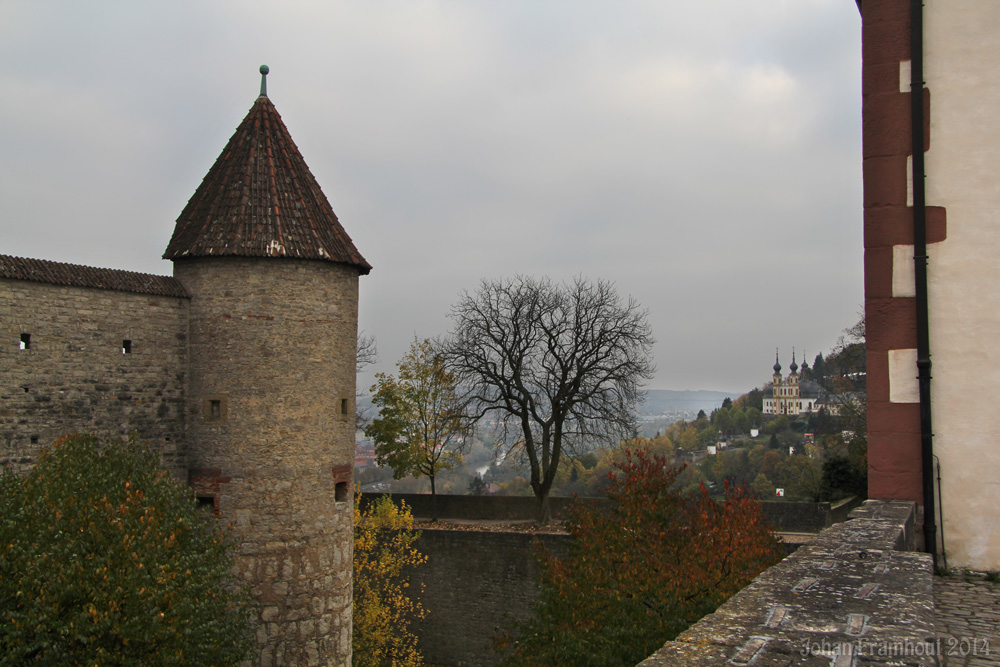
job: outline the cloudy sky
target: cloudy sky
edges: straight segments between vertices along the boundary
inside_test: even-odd
[[[860,18],[853,0],[431,0],[166,2],[1,0],[0,18],[0,253],[164,274],[172,267],[160,258],[179,213],[257,96],[260,64],[269,64],[268,93],[356,246],[376,268],[361,280],[361,327],[378,339],[382,370],[390,370],[414,338],[441,335],[449,329],[448,311],[462,290],[474,290],[480,279],[522,274],[609,279],[648,308],[657,341],[652,388],[745,391],[768,380],[776,346],[786,367],[793,347],[812,358],[855,321],[862,300]]]

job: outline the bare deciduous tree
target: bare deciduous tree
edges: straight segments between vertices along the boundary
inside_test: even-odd
[[[377,342],[373,335],[359,331],[356,340],[356,374],[360,374],[363,369],[375,363],[378,357]],[[365,394],[360,388],[356,391],[355,412],[356,430],[362,430],[371,422],[371,416],[367,410],[361,408],[361,400]]]
[[[360,373],[363,369],[377,361],[378,355],[376,339],[371,335],[364,332],[358,332],[357,339],[356,372]]]
[[[458,377],[468,415],[477,421],[488,417],[502,434],[497,440],[500,455],[516,450],[530,465],[532,489],[539,503],[539,518],[545,522],[549,519],[548,496],[562,457],[582,452],[585,447],[601,442],[614,444],[635,434],[635,406],[642,399],[641,384],[652,376],[651,348],[654,343],[646,312],[632,298],[622,299],[612,283],[578,278],[569,284],[556,284],[546,279],[518,276],[510,279],[482,282],[475,294],[465,293],[450,313],[455,323],[451,337],[442,345],[449,367]]]

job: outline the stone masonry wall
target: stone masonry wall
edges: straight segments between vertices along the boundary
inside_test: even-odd
[[[932,665],[935,647],[926,640],[934,637],[930,556],[915,552],[914,504],[894,501],[869,501],[851,513],[849,521],[829,527],[759,577],[729,601],[645,661],[640,667],[676,667],[682,665],[816,665],[840,667],[867,664]],[[538,593],[535,554],[539,544],[558,555],[565,555],[570,539],[567,535],[536,535],[512,532],[424,529],[416,546],[429,557],[427,564],[413,570],[411,584],[429,614],[413,627],[427,663],[452,667],[489,667],[499,660],[491,642],[498,633],[530,615]]]
[[[430,664],[458,667],[486,667],[496,664],[499,655],[492,648],[493,639],[514,622],[529,619],[538,595],[536,549],[539,544],[557,555],[565,555],[570,539],[568,535],[531,535],[525,533],[424,529],[416,547],[428,557],[428,563],[413,570],[410,589],[416,592],[428,613],[426,617],[413,625],[425,661]]]
[[[187,299],[102,289],[62,286],[22,280],[0,279],[0,466],[10,464],[20,471],[32,466],[40,449],[69,432],[86,431],[98,434],[125,435],[134,431],[162,451],[167,466],[178,473],[185,468],[183,448],[183,403],[187,361]],[[30,337],[27,349],[21,349],[22,334]],[[123,341],[130,341],[128,354],[123,353]]]
[[[219,257],[175,261],[175,275],[191,296],[190,337],[190,380],[186,408],[192,482],[203,492],[212,492],[221,520],[233,524],[241,544],[237,568],[261,606],[257,633],[258,665],[349,665],[351,657],[351,579],[353,510],[350,489],[354,442],[355,356],[359,271],[351,267],[313,260]]]
[[[471,520],[527,521],[537,519],[537,501],[532,497],[500,496],[479,496],[440,494],[433,497],[428,494],[405,494],[395,493],[390,495],[395,503],[405,502],[415,518],[433,518]],[[834,508],[829,502],[815,503],[801,502],[766,501],[760,503],[768,521],[774,530],[781,532],[818,532],[834,523],[846,520],[847,512],[861,503],[856,498],[838,502]],[[553,519],[564,519],[569,517],[571,506],[578,500],[568,497],[550,497],[549,502]],[[610,507],[609,500],[602,498],[586,498],[579,501],[598,507]],[[362,508],[381,494],[364,494],[361,499]]]
[[[911,552],[914,547],[915,504],[896,501],[869,501],[853,512],[849,521],[833,526],[758,577],[739,593],[640,664],[645,667],[772,665],[801,665],[821,667],[849,667],[865,665],[938,665],[932,590],[933,571],[930,554]]]

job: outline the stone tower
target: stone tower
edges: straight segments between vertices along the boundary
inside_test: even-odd
[[[164,257],[174,262],[174,276],[190,294],[189,373],[185,410],[190,480],[202,502],[212,506],[222,521],[232,524],[240,546],[237,566],[259,604],[256,665],[350,665],[351,633],[352,498],[350,477],[353,463],[358,279],[372,268],[354,247],[267,96],[262,66],[262,92],[180,215]]]

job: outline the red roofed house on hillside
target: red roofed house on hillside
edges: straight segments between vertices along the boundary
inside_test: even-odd
[[[267,95],[263,77],[260,95],[180,215],[164,257],[174,262],[174,278],[0,255],[0,323],[6,343],[0,346],[0,390],[8,419],[0,420],[0,465],[31,466],[40,448],[72,430],[138,434],[162,451],[166,465],[192,485],[200,499],[236,530],[241,543],[237,566],[258,601],[257,665],[350,665],[351,650],[352,493],[358,279],[371,269],[345,232]]]

